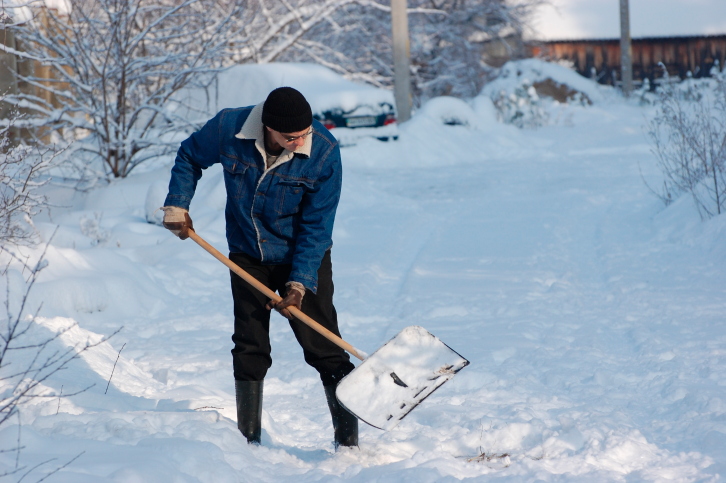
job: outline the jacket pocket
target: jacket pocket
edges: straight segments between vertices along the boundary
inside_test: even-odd
[[[299,212],[302,199],[305,193],[314,187],[311,182],[304,180],[281,180],[278,182],[279,192],[279,202],[276,208],[277,213],[281,215],[291,215]]]
[[[245,177],[248,171],[249,165],[237,159],[230,158],[226,156],[222,155],[219,162],[223,165],[225,185],[228,197],[236,199],[240,199],[244,197],[245,189]]]

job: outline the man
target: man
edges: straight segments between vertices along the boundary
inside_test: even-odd
[[[222,164],[227,195],[225,214],[227,238],[232,261],[284,298],[278,303],[269,300],[232,272],[231,281],[234,306],[233,365],[239,429],[250,443],[260,444],[263,380],[271,364],[269,332],[270,311],[273,307],[289,319],[291,328],[303,349],[305,361],[319,372],[333,421],[335,446],[358,446],[358,424],[356,418],[340,406],[335,396],[335,388],[340,380],[354,368],[347,353],[292,316],[286,307],[295,306],[336,334],[340,335],[334,306],[331,255],[333,221],[340,196],[342,167],[338,142],[320,122],[313,120],[311,108],[302,94],[289,86],[272,90],[264,102],[255,106],[222,110],[201,129],[182,142],[173,167],[165,207],[164,226],[185,240],[193,224],[187,210],[203,170],[216,163]]]

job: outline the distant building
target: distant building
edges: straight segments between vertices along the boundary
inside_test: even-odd
[[[683,79],[691,75],[696,78],[709,76],[713,67],[723,68],[726,54],[726,35],[712,35],[708,36],[681,36],[636,38],[632,39],[633,79],[640,84],[647,78],[653,87],[663,78],[663,71],[659,64],[664,64],[670,77]],[[620,46],[619,39],[592,39],[590,40],[563,40],[545,41],[529,44],[530,55],[552,61],[564,61],[572,64],[573,68],[582,75],[604,84],[618,85],[620,80]]]

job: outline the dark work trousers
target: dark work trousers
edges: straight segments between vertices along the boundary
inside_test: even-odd
[[[234,376],[236,380],[247,381],[262,381],[272,363],[269,334],[270,312],[265,306],[269,299],[251,286],[237,275],[231,272],[231,282],[235,315],[233,340],[234,344],[232,351]],[[300,321],[292,319],[289,323],[303,351],[305,361],[317,370],[324,386],[336,385],[342,378],[354,369],[349,356],[346,352]],[[333,303],[332,263],[329,249],[325,254],[318,272],[318,286],[317,295],[308,289],[303,297],[302,311],[326,328],[340,337],[337,316]],[[284,295],[291,268],[290,264],[272,265],[263,265],[259,260],[242,253],[231,253],[229,258],[247,272],[272,290]]]

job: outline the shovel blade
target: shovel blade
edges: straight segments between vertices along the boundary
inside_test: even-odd
[[[336,390],[337,399],[347,410],[366,423],[379,429],[388,430],[392,429],[412,410],[439,387],[467,365],[469,361],[450,348],[439,339],[421,327],[411,326],[404,329],[388,342],[367,358],[340,382]]]

